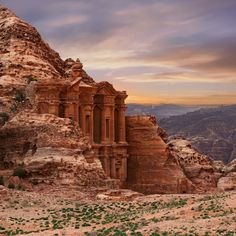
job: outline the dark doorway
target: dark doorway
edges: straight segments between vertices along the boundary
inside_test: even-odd
[[[59,117],[64,118],[65,116],[65,111],[64,106],[65,105],[61,104],[59,106]]]

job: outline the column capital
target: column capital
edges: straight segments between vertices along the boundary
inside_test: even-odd
[[[126,110],[127,108],[128,107],[124,104],[120,105],[116,105],[116,109],[117,108],[121,110],[123,109]]]
[[[53,105],[57,105],[61,102],[57,101],[51,100],[47,102],[49,103],[47,104]]]

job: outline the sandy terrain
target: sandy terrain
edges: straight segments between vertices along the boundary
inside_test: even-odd
[[[0,201],[0,235],[45,235],[49,236],[54,235],[75,235],[101,235],[150,235],[154,236],[161,235],[223,235],[227,236],[236,235],[236,192],[230,192],[211,195],[153,195],[137,197],[131,201],[105,201],[97,200],[91,195],[75,191],[67,195],[60,191],[42,192],[38,193],[3,189]],[[69,192],[65,190],[64,193]]]

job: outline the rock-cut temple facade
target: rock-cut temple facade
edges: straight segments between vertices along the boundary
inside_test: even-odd
[[[127,95],[125,91],[116,91],[111,84],[107,82],[96,83],[91,79],[84,78],[85,73],[81,62],[78,59],[70,68],[68,79],[62,83],[48,82],[50,83],[38,83],[35,85],[36,93],[37,109],[39,113],[49,113],[61,117],[70,119],[77,123],[85,135],[89,137],[91,143],[96,157],[100,159],[104,170],[107,175],[113,179],[117,179],[125,183],[127,176],[127,146],[125,128],[125,112],[126,108],[125,101]]]

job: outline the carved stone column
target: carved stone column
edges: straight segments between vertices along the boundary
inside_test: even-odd
[[[90,140],[92,144],[93,142],[93,105],[91,105],[91,109],[90,122]]]
[[[80,108],[80,112],[81,126],[80,128],[82,129],[83,133],[85,133],[85,124],[86,126],[85,121],[85,115],[84,108],[82,105]]]
[[[110,120],[110,142],[113,143],[114,143],[115,139],[115,125],[114,110],[115,110],[114,106],[111,106],[110,109],[110,115],[111,113]]]
[[[106,107],[104,106],[102,110],[101,119],[101,127],[102,125],[101,132],[101,139],[102,143],[106,143]]]
[[[66,101],[66,103],[64,103],[64,117],[67,118],[69,117],[68,112],[69,114],[69,105]]]
[[[123,106],[119,108],[119,143],[126,143],[125,125],[125,112],[126,108],[127,107]]]
[[[115,158],[113,155],[110,159],[110,171],[111,169],[110,177],[114,179],[116,178],[116,169],[115,162]]]
[[[105,157],[106,161],[106,172],[107,176],[111,177],[111,167],[110,169],[111,162],[111,158],[110,160],[109,156],[106,155]]]
[[[73,120],[74,118],[74,104],[71,102],[66,102],[65,105],[65,118],[70,118],[70,116]]]
[[[79,102],[73,104],[74,108],[74,119],[77,123],[79,121],[78,112],[79,114],[78,109],[78,105],[79,107],[78,103]]]
[[[125,156],[123,156],[122,161],[122,174],[121,179],[122,181],[126,181],[127,177],[127,157]]]

